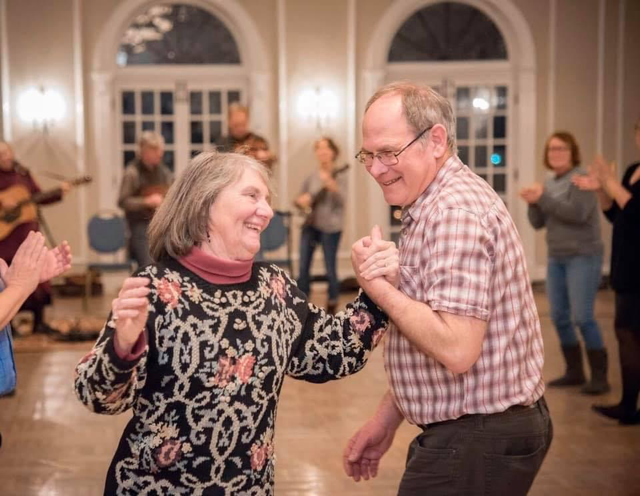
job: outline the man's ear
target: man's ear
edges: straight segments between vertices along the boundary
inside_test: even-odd
[[[445,128],[442,124],[436,124],[430,131],[429,139],[432,141],[434,149],[434,155],[436,159],[440,158],[446,154],[448,150],[448,143],[447,145],[448,136],[447,132]]]

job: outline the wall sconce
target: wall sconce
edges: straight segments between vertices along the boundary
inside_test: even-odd
[[[315,122],[316,130],[320,133],[327,127],[331,120],[337,117],[338,111],[338,100],[336,95],[332,91],[325,88],[316,87],[314,90],[309,89],[304,91],[299,95],[297,109],[300,116],[305,120]]]
[[[19,98],[17,104],[18,116],[25,122],[32,122],[34,127],[40,127],[46,133],[49,127],[64,117],[65,113],[65,104],[63,98],[57,91],[51,90],[45,90],[42,86],[38,89],[33,88],[24,92]]]

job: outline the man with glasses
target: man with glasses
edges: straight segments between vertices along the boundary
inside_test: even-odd
[[[363,122],[363,147],[356,157],[380,186],[388,204],[403,206],[400,248],[401,278],[397,289],[383,278],[365,278],[360,274],[376,275],[370,268],[378,263],[379,240],[365,238],[354,245],[352,257],[360,285],[394,322],[385,341],[385,364],[390,386],[374,416],[350,440],[344,454],[345,471],[356,480],[375,477],[381,457],[388,450],[403,419],[423,429],[409,447],[406,470],[399,487],[399,495],[482,494],[526,495],[540,467],[552,440],[552,426],[543,396],[543,342],[520,238],[505,205],[491,187],[459,160],[456,154],[455,119],[449,102],[429,88],[407,83],[395,83],[382,88],[368,101]]]

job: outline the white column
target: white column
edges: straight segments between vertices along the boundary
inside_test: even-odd
[[[91,74],[92,83],[93,107],[95,155],[99,196],[98,206],[100,210],[112,209],[116,208],[119,182],[121,173],[119,165],[121,161],[114,158],[114,128],[115,100],[113,83],[114,75],[110,72],[97,72]]]
[[[389,206],[386,202],[379,186],[373,179],[367,177],[368,204],[369,206],[369,228],[375,224],[379,224],[386,235],[389,233]],[[364,110],[367,101],[375,92],[380,87],[385,83],[386,72],[382,70],[363,71],[363,86],[362,103],[361,108]]]

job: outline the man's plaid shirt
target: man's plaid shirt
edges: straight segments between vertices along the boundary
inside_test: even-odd
[[[454,374],[430,356],[426,356],[410,343],[395,326],[391,326],[385,344],[385,367],[397,405],[410,423],[422,425],[457,418],[466,414],[484,414],[501,412],[514,405],[531,405],[545,392],[542,378],[543,344],[538,316],[534,301],[520,237],[505,204],[489,185],[459,160],[456,155],[447,160],[425,192],[409,207],[404,209],[402,218],[403,228],[400,242],[401,274],[400,290],[412,299],[427,304],[433,310],[489,321],[478,361],[464,374]]]

